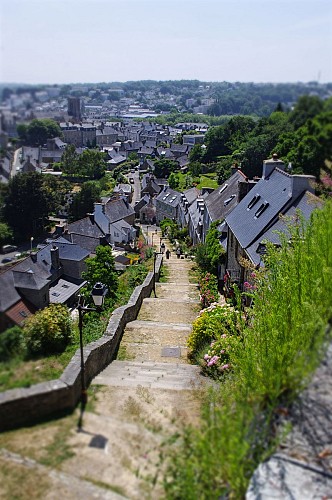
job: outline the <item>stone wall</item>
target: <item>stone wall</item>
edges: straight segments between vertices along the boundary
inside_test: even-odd
[[[26,424],[30,424],[58,413],[73,410],[80,399],[81,393],[80,364],[80,350],[78,349],[59,379],[41,383],[30,387],[10,390],[0,393],[0,432]],[[137,318],[143,299],[149,297],[152,291],[154,279],[152,271],[147,276],[142,285],[135,288],[127,304],[116,309],[111,316],[105,333],[100,339],[87,345],[84,349],[85,371],[87,385],[101,371],[113,360],[121,340],[126,324]],[[158,255],[156,261],[156,282],[159,278],[160,269],[162,262],[162,257]]]

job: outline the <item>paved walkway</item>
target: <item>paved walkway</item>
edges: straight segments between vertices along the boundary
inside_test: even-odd
[[[189,283],[188,273],[193,263],[186,259],[178,259],[172,252],[170,260],[163,259],[168,276],[167,283],[156,283],[156,295],[144,300],[137,319],[127,325],[120,347],[118,359],[114,361],[94,379],[93,384],[98,387],[97,396],[93,411],[87,412],[84,417],[84,431],[72,437],[70,444],[74,450],[76,457],[66,461],[66,472],[80,478],[90,477],[98,484],[106,485],[128,499],[157,499],[162,497],[162,489],[158,482],[153,486],[153,479],[157,479],[159,458],[167,440],[183,422],[198,422],[201,390],[206,381],[199,373],[199,368],[188,364],[186,342],[199,309],[197,285]],[[159,243],[160,233],[155,238]],[[90,445],[94,439],[95,446]]]

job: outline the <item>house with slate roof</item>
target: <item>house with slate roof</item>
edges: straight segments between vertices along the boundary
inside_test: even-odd
[[[86,269],[84,261],[89,256],[89,252],[64,239],[60,239],[44,246],[0,275],[0,332],[15,324],[21,326],[28,316],[45,307],[51,302],[63,303],[68,305],[74,302],[80,290],[85,283],[81,276],[82,271]]]
[[[274,230],[286,230],[285,222],[281,222],[280,217],[292,216],[298,208],[307,219],[313,210],[319,206],[320,200],[314,196],[314,176],[306,175],[291,175],[284,171],[285,164],[274,154],[272,159],[264,161],[262,178],[258,182],[233,210],[225,218],[228,227],[226,272],[230,279],[238,283],[240,287],[247,278],[248,271],[241,265],[242,259],[246,259],[254,266],[263,265],[261,257],[264,252],[264,241],[270,241],[278,245],[278,238],[275,234]]]
[[[158,195],[161,190],[160,186],[157,183],[153,174],[149,173],[148,173],[143,176],[141,186],[141,194],[142,196],[146,194],[148,194],[153,197],[157,195]]]
[[[254,180],[250,182],[240,169],[233,168],[231,177],[228,179],[220,186],[207,195],[204,201],[203,228],[202,237],[202,241],[205,242],[207,232],[212,222],[218,221],[224,221],[225,217],[230,213],[255,184]]]
[[[179,205],[181,201],[181,193],[174,190],[166,186],[164,188],[155,199],[156,203],[156,221],[158,225],[163,219],[167,218],[177,220],[178,216]]]

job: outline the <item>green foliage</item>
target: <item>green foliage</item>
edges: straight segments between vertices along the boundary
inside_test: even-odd
[[[217,276],[218,269],[218,265],[224,262],[225,256],[225,250],[221,245],[219,240],[220,234],[217,228],[221,221],[214,221],[211,225],[207,233],[206,240],[204,244],[198,244],[195,250],[196,261],[198,265],[202,271],[211,273]]]
[[[144,263],[142,264],[138,264],[130,266],[127,270],[127,275],[128,285],[133,289],[142,283],[147,275],[148,271],[148,270],[145,264]]]
[[[94,210],[94,203],[100,199],[101,191],[100,184],[96,181],[88,181],[83,183],[80,191],[74,195],[73,200],[70,206],[69,211],[69,219],[72,221],[78,220],[85,217],[88,213],[92,213]]]
[[[175,189],[176,190],[179,186],[179,179],[177,175],[173,171],[169,176],[168,180],[169,186],[171,189]]]
[[[6,243],[7,243],[12,240],[13,236],[13,232],[10,227],[6,223],[0,222],[0,246],[1,246]]]
[[[96,249],[96,256],[88,258],[85,262],[87,267],[87,272],[82,273],[82,277],[88,281],[87,289],[90,294],[95,283],[100,282],[104,284],[108,289],[108,293],[106,297],[106,301],[114,300],[118,286],[118,278],[115,269],[114,259],[111,247],[107,246],[98,246]]]
[[[28,125],[24,124],[19,124],[17,127],[17,131],[20,139],[24,144],[32,146],[42,146],[46,144],[47,140],[55,137],[63,137],[61,130],[58,124],[54,121],[50,119],[33,119]]]
[[[233,324],[235,337],[237,329],[242,333],[237,342],[231,343],[226,364],[230,365],[231,371],[225,369],[222,386],[211,392],[203,408],[200,429],[188,427],[174,446],[171,456],[167,458],[168,466],[164,481],[167,498],[240,498],[244,497],[250,479],[258,464],[268,457],[280,436],[277,426],[280,407],[286,408],[306,385],[322,357],[331,337],[326,326],[332,322],[332,202],[328,201],[322,210],[315,211],[308,226],[297,215],[289,229],[291,237],[282,237],[281,248],[270,246],[264,259],[266,267],[250,275],[256,288],[250,289],[255,298],[245,324],[243,314],[237,313],[237,322]],[[232,327],[226,323],[225,332],[221,334],[224,322],[214,318],[218,313],[218,306],[208,311],[204,311],[194,324],[190,347],[196,352],[206,344],[210,344],[211,354],[216,355],[217,348],[223,350],[222,335],[231,335]]]
[[[23,353],[25,348],[24,341],[21,328],[17,326],[12,327],[6,330],[0,334],[0,361],[2,362],[7,361],[12,358],[18,355]]]
[[[86,149],[79,156],[76,152],[76,149],[74,145],[67,145],[61,160],[61,166],[63,173],[68,174],[66,175],[85,177],[92,179],[101,179],[105,173],[107,165],[105,157],[105,153],[99,151],[95,149]]]
[[[51,213],[56,212],[61,205],[65,193],[68,192],[68,185],[61,180],[49,175],[43,175],[35,172],[17,174],[9,181],[4,200],[3,216],[4,220],[13,230],[16,237],[22,238],[31,236],[42,230],[44,221]]]
[[[35,315],[28,317],[23,328],[23,333],[29,354],[33,355],[40,354],[49,354],[57,352],[62,352],[71,341],[72,337],[72,325],[69,313],[67,307],[59,304],[51,304],[46,308],[35,313]]]
[[[173,160],[169,160],[165,158],[166,159],[156,160],[154,163],[154,173],[157,178],[166,178],[173,172],[178,169],[178,164]]]
[[[221,341],[223,335],[237,335],[241,333],[241,324],[239,312],[231,306],[223,306],[216,304],[214,304],[206,309],[202,310],[194,322],[191,334],[188,338],[187,344],[190,351],[190,357],[195,360],[202,350],[213,341]]]

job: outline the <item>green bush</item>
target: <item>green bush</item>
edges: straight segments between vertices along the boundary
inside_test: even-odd
[[[6,361],[22,353],[25,348],[24,343],[24,339],[22,334],[22,330],[19,326],[15,326],[8,329],[0,334],[0,362]]]
[[[69,312],[66,306],[58,304],[52,304],[46,308],[37,312],[32,316],[27,319],[23,328],[23,332],[28,351],[30,355],[43,354],[49,354],[57,352],[62,352],[71,341],[72,337],[72,324]]]
[[[190,357],[197,358],[200,352],[214,341],[219,340],[225,336],[241,334],[242,326],[240,313],[232,307],[227,305],[223,306],[219,305],[213,305],[202,311],[193,323],[192,331],[188,339],[187,343],[190,353]]]
[[[138,264],[131,266],[127,269],[128,277],[128,283],[130,287],[134,288],[139,285],[143,282],[148,272],[147,267],[143,264]]]

